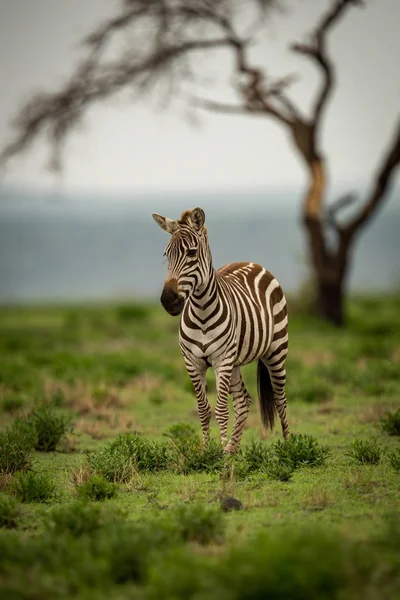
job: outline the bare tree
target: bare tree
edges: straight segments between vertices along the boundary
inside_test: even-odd
[[[254,29],[249,22],[250,17],[259,24],[270,10],[283,8],[281,0],[250,0],[243,2],[232,0],[123,0],[119,13],[93,30],[84,40],[85,56],[60,90],[36,95],[20,110],[14,122],[15,137],[2,151],[0,158],[3,162],[27,148],[41,135],[47,136],[51,149],[51,163],[54,168],[60,167],[61,153],[66,137],[82,120],[87,110],[97,101],[106,99],[125,89],[132,90],[138,95],[153,94],[155,89],[166,83],[168,95],[178,94],[180,87],[197,76],[199,55],[222,49],[229,49],[234,59],[234,70],[238,77],[234,83],[239,103],[230,105],[207,99],[197,99],[197,105],[210,110],[235,114],[261,114],[275,119],[289,131],[294,147],[303,159],[309,179],[303,206],[303,222],[308,238],[310,258],[318,289],[316,310],[324,317],[337,325],[344,323],[344,300],[350,253],[356,236],[381,206],[400,161],[400,122],[377,169],[370,191],[356,214],[344,223],[338,221],[336,213],[356,199],[349,194],[325,208],[325,197],[327,185],[326,160],[321,149],[320,134],[324,115],[335,85],[335,68],[327,49],[327,35],[353,5],[362,5],[362,0],[332,0],[330,7],[317,24],[307,42],[291,44],[291,50],[313,62],[321,74],[321,85],[316,91],[310,115],[305,116],[289,97],[287,89],[294,77],[287,76],[275,81],[268,79],[266,70],[254,65],[249,58],[249,50],[254,38]],[[107,58],[107,48],[114,37],[129,34],[129,48],[113,59]],[[244,20],[252,34],[242,33]],[[334,242],[329,242],[333,231]]]

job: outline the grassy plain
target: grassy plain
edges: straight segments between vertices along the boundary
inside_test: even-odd
[[[265,461],[259,468],[242,472],[236,463],[221,465],[220,459],[202,470],[196,467],[200,452],[194,444],[193,468],[185,469],[170,457],[161,465],[157,452],[175,452],[177,439],[164,435],[179,422],[199,430],[195,399],[177,344],[178,320],[167,316],[158,305],[136,304],[105,306],[2,308],[0,312],[0,429],[6,437],[18,420],[43,431],[21,473],[8,469],[0,456],[0,476],[0,595],[10,598],[120,598],[266,598],[400,598],[400,436],[400,349],[400,297],[387,298],[353,298],[349,306],[349,326],[341,331],[291,310],[287,392],[289,422],[295,437],[305,435],[330,451],[322,465],[306,465],[294,469],[287,482],[275,477]],[[242,369],[253,401],[243,441],[242,465],[251,461],[250,447],[269,456],[281,436],[279,423],[273,433],[262,431],[257,403],[255,364]],[[110,446],[120,435],[145,440],[141,464],[132,459],[121,477],[109,467]],[[228,496],[241,500],[242,510],[222,513],[219,502]],[[47,434],[58,429],[65,433],[52,451]],[[211,404],[215,405],[215,380],[210,370],[209,385]],[[17,450],[3,437],[3,456]],[[394,415],[386,430],[381,421],[390,414]],[[218,429],[213,419],[212,433],[218,437]]]

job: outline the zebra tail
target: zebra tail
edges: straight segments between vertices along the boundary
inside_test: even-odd
[[[276,409],[272,385],[268,369],[264,363],[260,360],[258,360],[257,371],[257,382],[259,399],[261,416],[262,421],[265,427],[268,428],[273,429],[275,420]]]

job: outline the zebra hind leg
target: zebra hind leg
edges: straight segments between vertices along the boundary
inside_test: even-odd
[[[224,450],[227,453],[235,453],[239,448],[242,435],[246,423],[251,402],[251,398],[244,384],[239,367],[235,367],[232,373],[230,385],[230,393],[232,397],[235,416],[234,424],[231,438]]]
[[[267,367],[270,377],[274,396],[275,404],[281,423],[283,436],[285,440],[289,439],[290,433],[287,417],[287,402],[285,390],[286,377],[285,362],[287,356],[287,352],[277,358],[276,356],[269,359],[266,356],[261,359]]]

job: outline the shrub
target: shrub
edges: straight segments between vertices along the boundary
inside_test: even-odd
[[[382,430],[391,435],[396,436],[400,436],[400,408],[395,411],[388,413],[385,418],[380,419]]]
[[[2,493],[0,496],[0,528],[11,528],[16,527],[17,523],[17,519],[19,515],[19,509],[15,499],[7,495]]]
[[[44,503],[48,502],[55,496],[55,485],[47,474],[41,474],[31,471],[25,473],[17,473],[10,485],[10,487],[13,492],[20,501],[26,503],[34,503],[32,502]]]
[[[55,509],[50,513],[50,518],[46,523],[47,527],[57,536],[61,536],[68,532],[75,537],[79,537],[86,534],[92,534],[100,528],[104,523],[104,516],[98,505],[93,505],[80,502],[75,503]]]
[[[256,441],[252,440],[250,443],[242,447],[238,453],[232,458],[232,464],[226,463],[226,470],[229,471],[233,466],[233,471],[237,480],[242,480],[252,474],[260,471],[267,472],[269,464],[272,458],[272,448],[267,446],[260,441]]]
[[[163,435],[175,441],[180,442],[185,442],[190,439],[197,437],[196,429],[192,425],[184,423],[177,423],[169,427],[169,428]]]
[[[211,600],[255,600],[267,598],[279,600],[289,599],[294,600],[335,600],[340,597],[348,597],[343,592],[351,592],[351,588],[358,583],[354,561],[349,569],[350,555],[349,544],[345,545],[340,539],[321,531],[303,531],[296,533],[292,530],[276,535],[261,534],[246,543],[234,546],[226,556],[215,561],[196,553],[189,554],[183,549],[174,549],[165,555],[149,569],[148,600],[155,600],[161,597],[166,600],[184,600],[198,598],[207,598]]]
[[[319,466],[323,465],[330,453],[330,449],[324,445],[319,445],[318,441],[313,436],[306,434],[294,434],[286,441],[279,440],[273,444],[273,449],[276,457],[280,463],[291,465],[293,469],[303,466]]]
[[[116,482],[126,482],[138,471],[156,472],[168,468],[169,456],[167,443],[153,442],[147,440],[136,433],[123,436],[119,436],[115,441],[111,442],[100,452],[89,457],[92,469],[109,481]]]
[[[180,537],[184,542],[195,541],[202,545],[206,545],[212,542],[221,542],[224,534],[224,525],[222,513],[214,508],[203,505],[182,505],[175,510],[175,517],[176,527]]]
[[[186,474],[198,472],[207,472],[209,473],[221,471],[224,465],[224,454],[222,445],[218,441],[211,439],[204,445],[198,436],[193,436],[186,439],[176,439],[172,441],[173,445],[173,450],[171,456],[173,467],[178,473]]]
[[[78,497],[82,499],[102,501],[110,498],[114,497],[117,491],[117,484],[108,481],[102,477],[98,475],[92,475],[87,481],[78,487]]]
[[[370,441],[354,440],[351,444],[349,449],[346,455],[355,460],[364,464],[378,464],[380,460],[381,456],[381,448],[377,442],[377,440]]]
[[[288,462],[280,462],[277,460],[271,460],[266,466],[265,470],[269,478],[278,480],[283,482],[287,482],[292,478],[293,474],[295,468],[292,463]]]
[[[43,406],[33,411],[28,418],[36,434],[37,438],[36,444],[35,446],[36,450],[45,452],[54,451],[60,439],[70,431],[71,431],[71,417],[60,414],[53,408],[50,406]]]
[[[267,466],[271,459],[271,447],[267,446],[260,441],[256,441],[252,440],[250,443],[244,446],[243,450],[239,455],[241,460],[246,464],[248,472],[250,473],[255,471],[264,470],[266,466]]]
[[[393,469],[399,472],[400,472],[400,447],[399,447],[394,450],[388,453],[388,458],[389,462]]]
[[[30,468],[32,459],[32,452],[35,441],[34,434],[30,428],[21,427],[19,422],[15,421],[9,428],[0,433],[0,474],[7,475]]]

